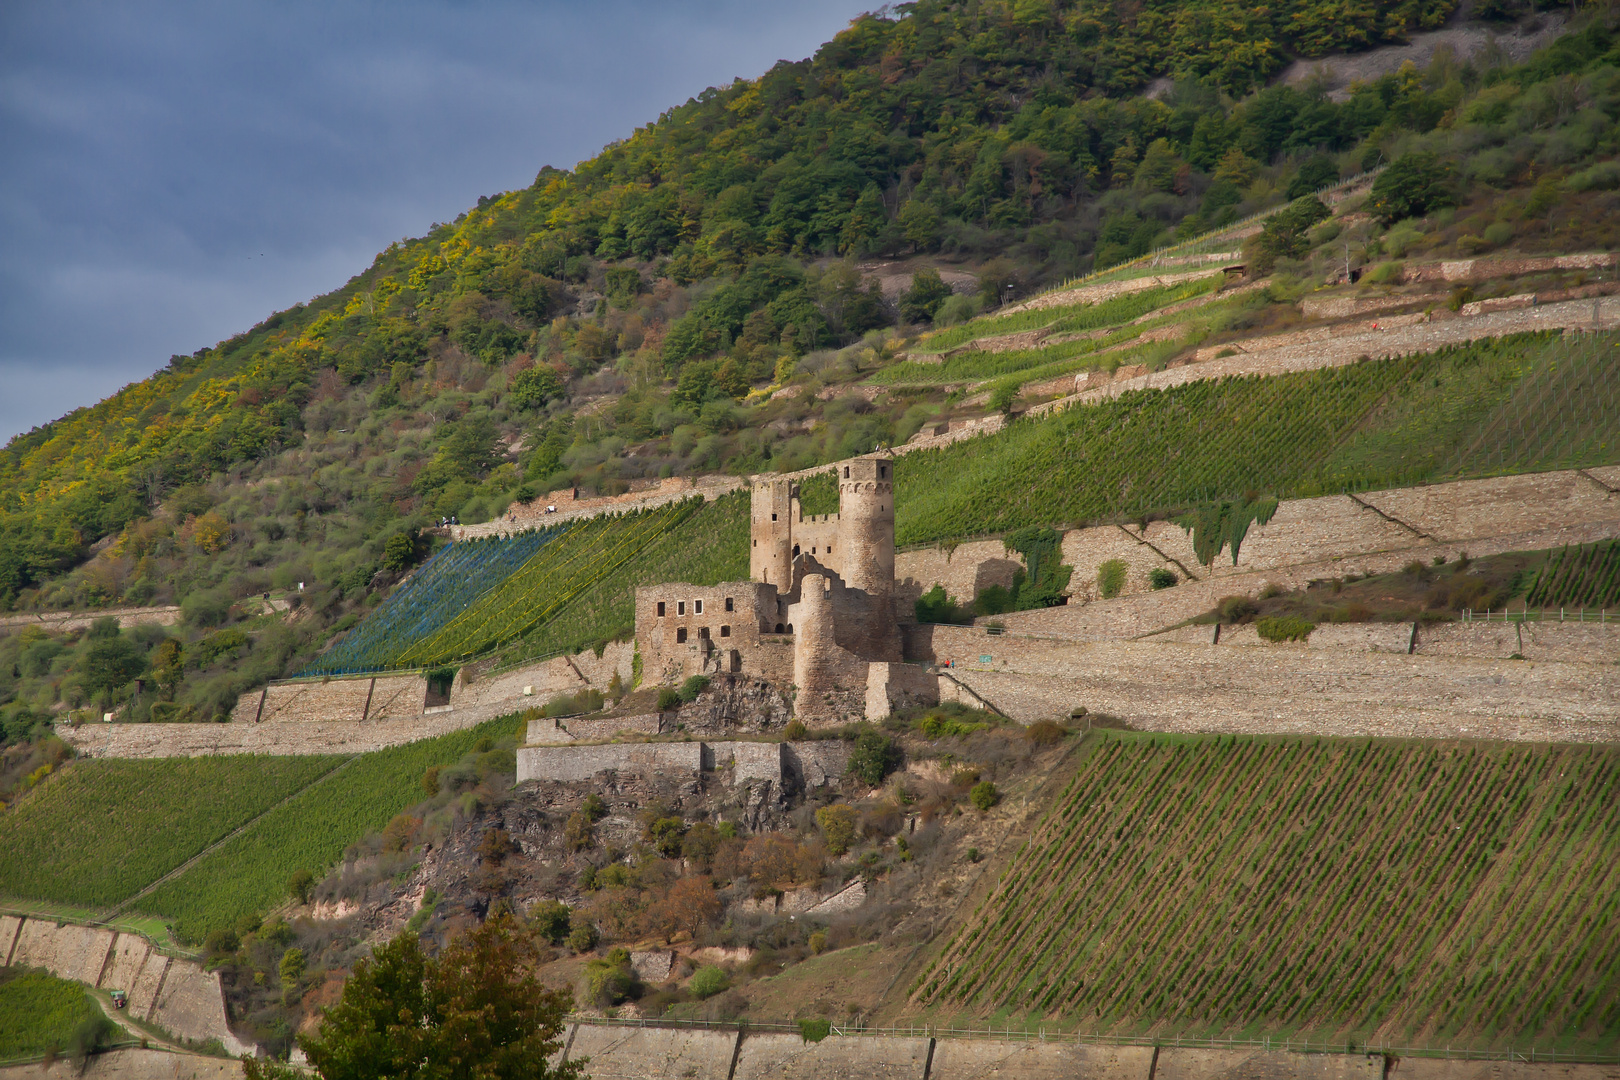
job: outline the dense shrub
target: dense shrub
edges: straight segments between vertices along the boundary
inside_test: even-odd
[[[869,786],[878,786],[891,771],[899,765],[900,749],[894,741],[879,731],[869,729],[863,731],[856,737],[849,761],[849,772]]]
[[[692,995],[700,1000],[708,998],[727,989],[730,984],[728,976],[724,970],[714,965],[705,965],[697,970],[688,982],[688,988]]]
[[[1128,565],[1121,559],[1111,559],[1103,562],[1098,568],[1097,581],[1100,595],[1106,599],[1116,598],[1126,585]]]
[[[1307,620],[1294,616],[1268,616],[1256,620],[1255,627],[1259,635],[1266,640],[1279,643],[1289,641],[1304,641],[1315,628],[1315,624]]]

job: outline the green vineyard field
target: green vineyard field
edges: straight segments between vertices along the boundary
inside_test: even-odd
[[[1620,606],[1620,540],[1611,540],[1584,546],[1565,547],[1552,554],[1543,565],[1527,596],[1527,604],[1533,607],[1590,608],[1606,609]]]
[[[511,716],[443,736],[360,755],[324,782],[310,786],[141,901],[138,910],[170,920],[177,938],[198,943],[213,929],[230,927],[244,914],[264,911],[286,899],[288,877],[303,867],[319,875],[337,862],[347,846],[384,826],[395,815],[423,799],[420,779],[427,766],[453,764],[484,738],[496,739],[516,732],[516,721]],[[192,759],[222,763],[233,759]]]
[[[340,764],[340,758],[233,756],[151,760],[92,760],[75,762],[43,783],[0,818],[0,896],[103,908],[123,901],[278,802],[311,783]]]
[[[1613,419],[1620,411],[1620,367],[1609,360],[1620,334],[1586,334],[1573,343],[1552,334],[1530,334],[1443,349],[1433,353],[1284,375],[1196,382],[1166,390],[1131,391],[1117,399],[1012,424],[996,435],[902,456],[896,463],[896,532],[902,545],[956,539],[1034,525],[1069,525],[1128,518],[1256,492],[1287,498],[1411,484],[1455,477],[1606,464],[1620,461]],[[1513,421],[1531,390],[1536,401],[1563,401],[1563,407],[1545,406],[1542,422],[1522,429]]]
[[[1284,738],[1148,735],[1093,732],[1073,778],[1010,861],[992,891],[957,925],[912,987],[912,1002],[938,1021],[987,1017],[1115,1034],[1286,1035],[1482,1047],[1529,1044],[1611,1052],[1620,1028],[1620,752],[1612,748]]]
[[[81,984],[54,977],[42,970],[20,969],[0,974],[0,1060],[42,1054],[54,1048],[59,1051],[70,1047],[75,1030],[102,1014]]]

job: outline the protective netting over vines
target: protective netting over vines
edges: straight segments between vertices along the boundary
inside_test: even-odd
[[[490,537],[458,542],[443,548],[375,611],[305,670],[304,674],[343,674],[380,670],[398,665],[400,654],[412,643],[431,635],[567,530],[567,525],[517,534],[509,538]]]

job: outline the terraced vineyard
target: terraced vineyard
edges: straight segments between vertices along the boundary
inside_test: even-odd
[[[152,760],[93,760],[76,762],[43,783],[0,818],[0,896],[95,907],[111,906],[138,892],[247,821],[338,766],[340,758],[235,756]]]
[[[1396,486],[1461,476],[1620,462],[1611,413],[1586,408],[1580,397],[1561,415],[1562,440],[1544,445],[1538,430],[1529,432],[1507,452],[1478,438],[1505,412],[1512,412],[1517,388],[1550,369],[1582,367],[1595,382],[1587,396],[1620,393],[1620,365],[1588,362],[1620,345],[1620,334],[1586,334],[1573,344],[1556,335],[1531,334],[1454,346],[1428,354],[1283,375],[1196,382],[1165,390],[1131,391],[1119,398],[1013,424],[996,435],[902,456],[896,462],[896,540],[903,544],[953,539],[1033,525],[1072,524],[1133,517],[1256,492],[1284,498]]]
[[[1542,566],[1527,596],[1527,604],[1532,607],[1607,608],[1620,607],[1620,539],[1585,546],[1565,547],[1552,554]]]
[[[121,904],[245,824],[247,829],[139,902],[138,910],[168,919],[181,939],[199,943],[210,929],[232,925],[241,914],[264,911],[285,899],[287,879],[296,868],[323,871],[340,857],[344,849],[423,797],[419,779],[428,765],[452,765],[485,738],[497,739],[516,730],[513,719],[502,719],[435,738],[355,756],[224,756],[146,760],[95,760],[74,762],[0,817],[0,896],[105,909]]]
[[[743,492],[726,495],[700,508],[692,516],[665,532],[630,560],[607,573],[502,654],[505,660],[576,650],[594,642],[628,636],[634,625],[634,591],[637,586],[678,581],[704,586],[748,578],[748,534],[749,494]]]
[[[1135,337],[1141,328],[1130,325],[1133,320],[1170,305],[1209,294],[1219,285],[1218,276],[1173,287],[1148,289],[1092,304],[1022,313],[998,319],[977,321],[962,328],[953,328],[929,339],[927,348],[943,349],[979,338],[1030,329],[1048,328],[1050,338],[1096,330],[1103,336],[1012,350],[976,350],[956,354],[939,363],[907,361],[883,369],[868,381],[884,385],[929,385],[986,379],[1013,374],[1049,374],[1092,366],[1086,358],[1098,351]]]
[[[515,534],[509,538],[481,538],[452,543],[441,550],[373,613],[302,673],[308,675],[333,675],[382,670],[395,666],[403,643],[411,643],[431,635],[568,529],[567,523],[551,528]]]
[[[1310,1034],[1313,1038],[1419,1040],[1431,1045],[1546,1045],[1612,1051],[1620,1029],[1620,752],[1612,748],[1277,738],[1163,736],[1099,732],[1063,793],[1013,857],[995,888],[947,939],[912,988],[912,1002],[938,1020],[996,1015],[1099,1032]]]
[[[170,920],[177,938],[198,943],[213,929],[232,926],[239,917],[250,912],[261,912],[285,899],[288,879],[295,869],[307,868],[318,875],[338,861],[347,846],[385,825],[395,815],[423,799],[420,779],[427,766],[453,764],[485,738],[496,739],[517,731],[515,720],[507,718],[426,740],[357,756],[328,782],[309,787],[138,903],[138,910]]]

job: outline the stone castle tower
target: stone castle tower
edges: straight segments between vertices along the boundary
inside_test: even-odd
[[[795,484],[783,478],[756,482],[751,497],[750,548],[750,579],[775,586],[783,593],[792,592],[811,564],[835,572],[847,586],[885,600],[892,596],[894,583],[894,537],[893,460],[888,458],[862,457],[837,465],[840,510],[834,515],[804,515]],[[810,560],[796,563],[804,555]]]
[[[636,639],[652,678],[668,682],[701,672],[753,675],[794,691],[794,714],[809,719],[887,716],[899,703],[938,700],[937,679],[918,666],[902,663],[902,642],[894,611],[894,464],[891,458],[872,456],[837,463],[838,514],[805,515],[796,485],[786,478],[762,478],[754,483],[750,501],[750,581],[702,587],[681,582],[637,589]]]

